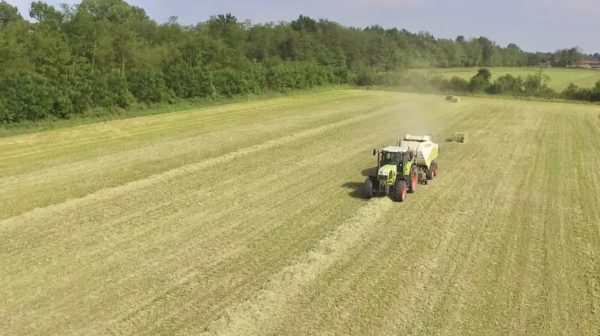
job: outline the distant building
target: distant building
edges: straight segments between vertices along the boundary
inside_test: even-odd
[[[552,65],[551,61],[547,60],[548,61],[543,61],[538,64],[541,67],[549,68],[553,66]]]
[[[565,66],[568,68],[578,68],[587,69],[600,70],[600,61],[589,60],[585,60],[576,64],[572,64]]]
[[[588,69],[599,70],[600,72],[600,61],[585,60],[587,61],[581,61],[581,67],[584,68]]]

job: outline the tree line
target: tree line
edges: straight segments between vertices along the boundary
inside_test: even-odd
[[[454,40],[437,38],[425,32],[416,33],[373,26],[362,29],[344,26],[328,20],[315,20],[304,15],[291,22],[259,24],[239,20],[231,14],[214,16],[210,20],[194,25],[181,25],[174,16],[165,23],[159,23],[149,18],[143,9],[129,4],[122,0],[84,0],[76,5],[62,5],[57,8],[40,1],[31,3],[29,14],[33,21],[25,20],[15,7],[4,1],[0,2],[0,121],[8,123],[49,118],[66,118],[99,108],[107,110],[126,109],[137,104],[168,103],[181,99],[257,94],[267,91],[282,92],[331,84],[369,85],[396,81],[402,69],[426,67],[501,66],[536,65],[543,61],[572,62],[573,53],[554,54],[525,52],[514,44],[502,47],[484,37],[469,39],[460,36]]]

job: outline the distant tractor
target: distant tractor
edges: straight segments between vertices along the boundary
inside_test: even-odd
[[[372,155],[377,155],[377,174],[369,176],[366,181],[364,187],[364,195],[368,199],[378,195],[390,195],[393,200],[399,202],[403,202],[406,198],[408,193],[415,192],[419,182],[426,184],[430,180],[437,176],[437,165],[438,145],[432,142],[430,136],[416,136],[406,135],[403,139],[399,141],[398,146],[391,146],[385,147],[381,150],[374,150]]]

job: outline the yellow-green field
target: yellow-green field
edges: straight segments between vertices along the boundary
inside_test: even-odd
[[[7,335],[268,335],[596,335],[600,334],[600,112],[599,106],[518,101],[486,98],[463,98],[459,104],[446,103],[443,96],[355,90],[337,90],[101,123],[2,138],[0,146],[0,334]],[[401,204],[384,197],[366,201],[360,197],[365,171],[375,164],[371,149],[394,141],[403,133],[433,133],[440,142],[440,174],[430,185],[422,185]],[[457,130],[469,134],[465,145],[442,141]]]
[[[563,91],[571,82],[583,88],[589,88],[594,86],[596,82],[600,81],[600,71],[581,69],[555,68],[544,68],[543,73],[549,77],[548,86],[558,91]],[[479,68],[449,68],[445,69],[439,68],[440,69],[420,70],[413,70],[424,73],[438,74],[448,78],[455,76],[468,80],[476,74]],[[540,67],[497,67],[493,68],[489,68],[493,76],[492,80],[504,75],[509,74],[517,76],[525,77],[530,74],[534,74],[540,71]]]

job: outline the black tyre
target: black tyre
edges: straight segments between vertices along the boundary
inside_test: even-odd
[[[370,178],[366,180],[364,187],[364,197],[367,199],[369,199],[373,197],[373,182]]]
[[[430,166],[428,170],[427,168],[426,175],[426,179],[429,180],[433,180],[434,176],[434,173],[435,161],[433,161]]]
[[[397,179],[391,194],[393,200],[397,202],[404,202],[407,196],[407,191],[408,193],[406,181],[399,179]]]
[[[431,162],[431,166],[427,170],[427,179],[429,180],[433,180],[437,174],[437,161],[433,160],[435,161]]]
[[[408,192],[413,194],[416,190],[418,183],[418,173],[417,168],[413,165],[411,168],[411,173],[407,178],[406,182],[408,186]]]

